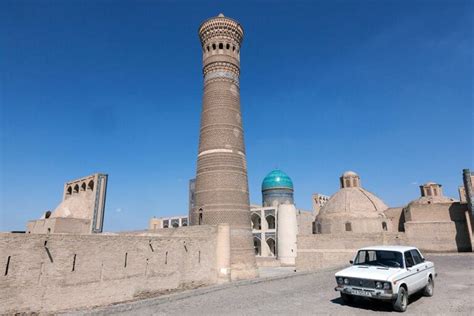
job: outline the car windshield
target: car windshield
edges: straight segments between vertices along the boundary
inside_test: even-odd
[[[403,257],[401,252],[394,251],[380,250],[360,250],[358,253],[354,262],[354,265],[367,265],[387,267],[398,268],[403,267]]]

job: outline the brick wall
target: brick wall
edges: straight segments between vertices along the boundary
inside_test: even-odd
[[[52,234],[54,235],[0,233],[0,314],[16,312],[51,312],[62,309],[101,305],[131,299],[165,289],[175,289],[181,287],[215,283],[217,278],[216,265],[216,256],[217,226],[197,226],[181,228],[160,230],[155,234],[145,235],[114,235],[110,234],[84,235]]]

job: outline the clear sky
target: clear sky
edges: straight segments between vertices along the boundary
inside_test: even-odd
[[[188,180],[195,176],[202,89],[201,52],[197,29],[202,21],[221,12],[241,22],[246,32],[241,55],[241,101],[244,123],[251,202],[260,203],[260,182],[273,168],[279,167],[293,178],[297,207],[311,210],[311,193],[332,194],[338,190],[338,178],[345,169],[359,172],[364,187],[378,195],[390,206],[401,206],[419,196],[419,184],[429,181],[442,183],[446,194],[457,198],[457,188],[462,182],[462,168],[473,168],[473,5],[467,1],[234,1],[230,2],[132,1],[4,1],[0,3],[1,156],[0,183],[0,230],[24,230],[27,220],[39,218],[45,210],[54,209],[61,199],[64,181],[98,172],[109,173],[109,181],[104,230],[145,229],[151,216],[188,214]]]

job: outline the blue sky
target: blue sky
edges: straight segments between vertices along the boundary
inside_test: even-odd
[[[22,230],[27,220],[39,218],[45,210],[54,208],[60,201],[64,181],[98,172],[109,174],[105,229],[109,231],[146,228],[149,217],[187,213],[187,181],[195,175],[202,88],[201,51],[196,29],[202,21],[221,12],[240,21],[246,31],[241,56],[241,100],[244,123],[251,202],[259,203],[262,178],[276,166],[282,169],[293,178],[297,207],[310,209],[312,192],[331,194],[338,190],[338,177],[345,169],[359,172],[364,187],[378,195],[390,206],[402,206],[419,195],[418,185],[429,180],[443,184],[446,195],[456,197],[463,168],[473,168],[473,63],[473,8],[469,1],[235,1],[223,2],[125,1],[0,1],[0,116],[1,120],[0,230]]]

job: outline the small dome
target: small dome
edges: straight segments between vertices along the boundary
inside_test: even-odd
[[[278,169],[271,171],[264,179],[262,183],[262,191],[271,189],[284,188],[293,190],[293,183],[291,179],[287,174],[282,171]]]
[[[223,13],[221,13],[217,16],[220,17],[225,17]]]
[[[342,177],[357,176],[358,176],[358,174],[352,171],[347,171],[343,173]]]

